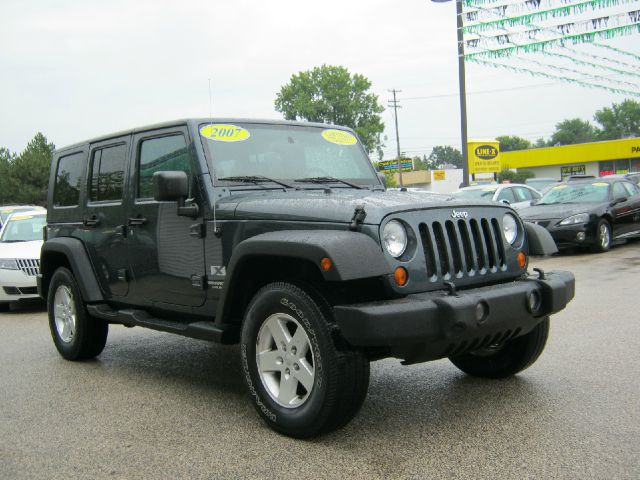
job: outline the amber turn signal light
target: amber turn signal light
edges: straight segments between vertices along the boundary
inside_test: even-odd
[[[326,272],[326,271],[330,270],[332,266],[332,261],[327,257],[325,257],[321,259],[320,264],[321,269]]]
[[[408,273],[404,267],[397,267],[394,272],[394,278],[397,285],[402,286],[406,285],[406,284],[408,280]]]
[[[519,252],[517,255],[517,259],[519,268],[521,269],[525,268],[526,264],[526,256],[523,252]]]

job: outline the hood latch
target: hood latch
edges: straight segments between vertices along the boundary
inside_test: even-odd
[[[350,227],[348,227],[352,230],[357,230],[359,224],[363,223],[366,216],[366,211],[365,213],[364,205],[356,205],[353,216],[351,220]]]

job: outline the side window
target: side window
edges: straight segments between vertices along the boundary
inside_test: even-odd
[[[497,199],[499,201],[507,200],[510,203],[515,203],[516,201],[513,191],[513,189],[509,187],[502,189]]]
[[[640,192],[640,188],[636,185],[632,183],[628,182],[622,182],[623,185],[627,191],[629,196],[633,196],[639,194]]]
[[[123,196],[124,176],[127,149],[125,144],[122,144],[94,150],[91,163],[91,173],[89,193],[89,201],[121,201]]]
[[[616,199],[624,197],[628,197],[629,195],[623,184],[623,182],[616,182],[613,186],[613,198]]]
[[[139,150],[139,157],[137,167],[137,176],[138,180],[137,191],[137,198],[153,198],[152,177],[156,171],[183,171],[190,177],[191,170],[186,141],[182,134],[167,136],[143,140]]]
[[[80,185],[83,171],[85,155],[81,152],[59,158],[53,196],[53,207],[75,206],[79,205]]]
[[[528,189],[524,187],[514,187],[515,192],[517,199],[518,202],[528,201],[532,200],[534,198],[532,194],[531,190]]]

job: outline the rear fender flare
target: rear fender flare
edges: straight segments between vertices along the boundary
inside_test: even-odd
[[[76,278],[84,301],[87,302],[103,302],[104,298],[88,255],[82,242],[78,239],[71,237],[48,239],[43,245],[41,251],[41,272],[42,276],[41,285],[41,295],[46,299],[51,277],[59,265],[56,264],[55,259],[64,256],[69,265],[72,272]]]

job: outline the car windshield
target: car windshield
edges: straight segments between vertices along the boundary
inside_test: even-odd
[[[25,215],[17,213],[10,217],[2,232],[2,236],[0,238],[0,242],[21,242],[39,240],[43,240],[43,228],[46,224],[46,215]]]
[[[464,198],[482,199],[486,199],[490,200],[493,196],[496,190],[496,187],[488,187],[484,188],[476,188],[459,190],[453,194],[455,197]]]
[[[551,188],[542,198],[537,205],[546,204],[588,203],[603,202],[607,200],[609,195],[609,184],[605,182],[595,182],[591,183],[569,184],[562,184]]]
[[[0,207],[0,224],[4,224],[7,220],[10,215],[17,212],[29,210],[33,210],[33,207],[23,208],[25,207],[19,208],[4,208]]]
[[[352,188],[348,183],[358,186],[380,186],[380,182],[358,139],[349,131],[326,127],[240,123],[228,124],[212,123],[200,125],[200,135],[213,163],[216,181],[255,183],[259,176],[261,186],[269,183],[270,179],[283,181],[289,184],[298,180],[302,184],[311,186],[317,183],[331,183],[333,187]]]

